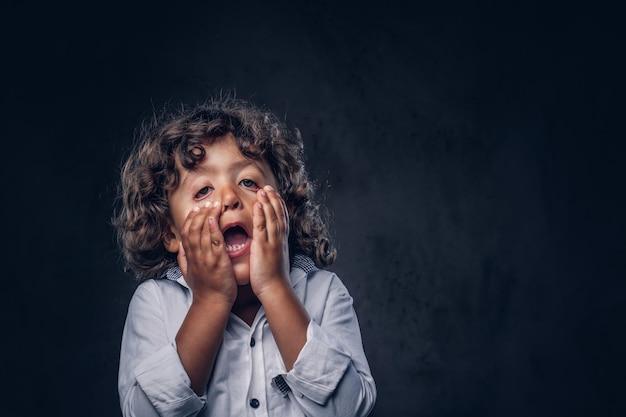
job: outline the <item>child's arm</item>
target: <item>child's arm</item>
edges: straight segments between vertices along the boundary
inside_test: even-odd
[[[313,322],[289,281],[288,248],[288,225],[287,212],[284,202],[274,190],[265,188],[265,194],[259,191],[258,199],[261,205],[254,208],[254,223],[253,250],[251,254],[250,278],[253,289],[263,305],[269,325],[288,373],[285,377],[286,383],[298,394],[291,397],[307,415],[335,417],[340,416],[366,416],[371,410],[376,398],[376,388],[363,349],[358,321],[348,291],[334,274],[330,274],[329,287],[322,285],[319,289],[308,294],[311,304],[323,308],[322,314],[315,313],[318,321]]]
[[[252,289],[262,304],[273,335],[287,370],[291,369],[306,341],[306,333],[310,319],[304,307],[293,291],[289,278],[289,263],[288,244],[289,226],[286,206],[279,194],[269,185],[257,192],[258,202],[255,206],[253,212],[253,240],[250,261],[250,277]]]
[[[182,364],[173,340],[191,304],[191,297],[186,285],[165,278],[157,280],[148,280],[139,285],[130,302],[121,343],[118,386],[123,417],[192,416],[202,409],[206,403],[206,398],[198,396],[190,387],[190,379]]]
[[[307,342],[294,366],[294,370],[283,376],[295,395],[290,398],[298,403],[306,415],[313,415],[317,417],[360,416],[367,416],[373,408],[377,394],[375,383],[364,352],[359,324],[353,305],[353,300],[345,286],[335,274],[327,271],[319,270],[309,274],[306,295],[306,306],[310,309],[312,318],[307,335]]]
[[[225,251],[223,236],[216,222],[220,212],[219,203],[206,207],[195,207],[186,220],[181,233],[182,240],[179,251],[178,261],[186,281],[192,289],[193,300],[189,310],[176,336],[176,347],[182,363],[191,381],[191,387],[196,394],[200,396],[204,394],[224,333],[229,314],[237,294],[237,288],[232,269],[232,265]]]
[[[188,291],[180,291],[181,284],[173,284],[166,279],[148,281],[139,286],[130,303],[122,341],[120,360],[119,389],[122,412],[125,417],[134,417],[196,415],[206,404],[204,393],[223,335],[229,313],[237,290],[231,263],[224,250],[223,236],[216,226],[217,222],[208,222],[220,214],[216,206],[198,208],[191,212],[182,227],[178,261],[186,283],[192,290],[192,299]],[[170,339],[175,334],[175,343]]]

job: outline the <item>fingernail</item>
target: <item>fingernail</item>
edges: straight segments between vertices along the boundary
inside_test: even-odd
[[[271,185],[267,185],[266,184],[265,189],[269,191],[273,191],[274,189]]]
[[[216,208],[219,206],[220,206],[220,202],[219,201],[215,201],[213,204],[213,207]]]
[[[209,201],[208,201],[204,203],[204,207],[208,208],[212,206],[213,202]]]
[[[265,197],[266,195],[267,197],[267,194],[265,190],[261,189],[260,191],[261,195]]]
[[[196,205],[192,208],[192,211],[197,212],[199,211],[200,207]]]

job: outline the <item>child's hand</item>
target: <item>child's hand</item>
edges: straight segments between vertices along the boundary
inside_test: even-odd
[[[289,258],[288,247],[289,225],[287,208],[281,197],[271,186],[267,186],[257,192],[258,201],[253,207],[253,232],[250,256],[250,283],[255,294],[261,299],[262,294],[275,285],[289,285]]]
[[[237,287],[230,258],[226,253],[223,235],[218,226],[218,222],[221,211],[221,204],[217,202],[209,202],[205,205],[194,207],[186,219],[181,232],[182,241],[178,255],[178,262],[185,279],[192,289],[194,300],[200,300],[225,301],[232,304],[237,296]]]

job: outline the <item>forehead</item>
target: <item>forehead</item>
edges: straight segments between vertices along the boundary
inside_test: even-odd
[[[201,175],[210,174],[216,174],[222,172],[237,172],[243,170],[255,170],[260,172],[264,176],[274,178],[271,168],[266,160],[262,157],[254,158],[244,155],[241,151],[236,140],[231,133],[224,136],[206,139],[201,145],[204,151],[204,157],[200,160],[189,170],[185,168],[177,160],[177,168],[183,173],[184,179]]]

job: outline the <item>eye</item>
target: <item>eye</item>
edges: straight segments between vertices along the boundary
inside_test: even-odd
[[[244,187],[252,189],[256,191],[256,190],[260,189],[256,182],[250,179],[244,179],[240,181],[240,185],[244,186]]]
[[[195,196],[196,199],[201,199],[205,197],[211,193],[212,189],[211,187],[207,186],[205,186],[198,191]]]

